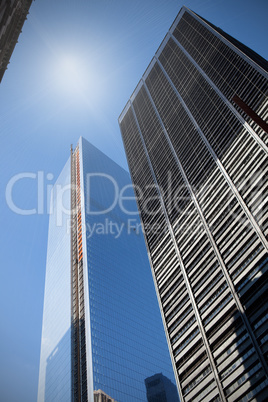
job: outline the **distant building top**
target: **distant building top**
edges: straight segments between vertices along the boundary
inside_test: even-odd
[[[147,396],[147,402],[179,402],[178,392],[177,391],[177,387],[165,376],[161,372],[154,375],[145,379],[146,392]]]
[[[100,389],[96,391],[94,391],[94,402],[116,402],[116,400],[112,398],[103,391]]]

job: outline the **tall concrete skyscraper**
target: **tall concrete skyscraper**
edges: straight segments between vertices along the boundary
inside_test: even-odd
[[[43,324],[39,380],[38,401],[89,401],[102,400],[122,402],[146,401],[146,390],[144,379],[153,375],[157,372],[161,372],[175,383],[173,372],[147,256],[131,181],[128,173],[100,151],[81,137],[79,142],[56,182],[52,192],[48,242]]]
[[[32,3],[32,0],[1,0],[0,5],[0,83],[2,80],[3,76],[6,69],[15,46],[28,13],[30,7]]]
[[[144,225],[147,247],[181,400],[188,401],[215,400],[242,401],[267,399],[268,386],[267,353],[268,349],[267,304],[267,268],[268,264],[267,245],[268,230],[267,165],[268,136],[267,125],[267,62],[253,51],[184,6],[179,13],[119,118],[119,122],[142,221]]]

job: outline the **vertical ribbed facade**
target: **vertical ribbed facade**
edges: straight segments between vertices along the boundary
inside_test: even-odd
[[[268,135],[266,125],[268,111],[267,92],[267,62],[253,51],[198,16],[187,8],[183,7],[158,50],[119,118],[120,127],[145,234],[147,247],[181,400],[188,401],[214,400],[245,401],[253,399],[264,400],[268,390],[267,353],[268,349],[267,306],[267,271],[268,261],[267,246],[268,230],[267,165]]]
[[[71,151],[71,231],[70,235],[71,239],[71,275],[72,279],[71,292],[72,311],[71,309],[72,319],[71,335],[72,345],[72,400],[82,402],[88,400],[87,385],[87,364],[86,343],[85,320],[85,302],[84,285],[83,262],[82,227],[81,197],[80,158],[79,147],[77,146],[74,152]]]

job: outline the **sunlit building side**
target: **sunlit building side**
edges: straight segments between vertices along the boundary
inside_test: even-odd
[[[112,398],[101,390],[97,390],[95,391],[94,392],[94,402],[116,402],[115,399]]]
[[[0,83],[6,70],[8,65],[13,51],[17,42],[31,5],[33,0],[1,0],[0,5]]]
[[[79,142],[56,182],[52,193],[48,243],[44,306],[38,395],[38,401],[92,401],[101,398],[121,402],[134,402],[147,400],[144,379],[160,371],[175,383],[174,375],[160,314],[130,178],[126,171],[84,139],[80,138]]]
[[[268,190],[267,172],[268,166],[267,93],[268,63],[261,56],[190,10],[183,6],[119,118],[119,123],[142,221],[144,226],[147,247],[181,400],[188,401],[214,400],[247,401],[252,399],[265,400],[268,392],[267,364],[268,338],[267,286]]]

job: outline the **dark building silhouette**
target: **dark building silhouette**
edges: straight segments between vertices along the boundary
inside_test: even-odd
[[[32,3],[32,0],[1,0],[0,5],[0,81],[1,83],[5,70],[6,70],[13,51],[17,42],[30,7]]]
[[[181,400],[188,401],[210,400],[247,401],[253,399],[265,400],[268,390],[267,353],[268,349],[267,306],[267,286],[268,190],[267,173],[268,169],[267,92],[267,61],[250,49],[183,6],[119,118],[119,122],[142,222],[144,226],[147,247]]]
[[[179,402],[178,392],[177,391],[177,387],[165,376],[161,373],[159,373],[145,379],[146,393],[148,402]]]

